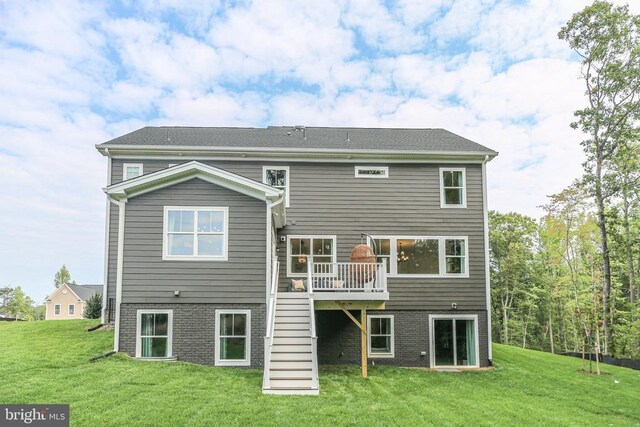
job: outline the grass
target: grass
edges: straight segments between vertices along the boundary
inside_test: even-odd
[[[605,369],[610,375],[600,376],[580,374],[581,363],[578,359],[498,345],[494,347],[495,369],[481,372],[441,373],[425,370],[371,366],[368,379],[361,379],[358,367],[327,367],[320,370],[321,396],[270,396],[261,394],[262,371],[257,370],[218,368],[182,363],[144,362],[117,355],[90,364],[89,358],[110,350],[114,333],[107,331],[85,332],[95,321],[52,321],[48,322],[0,322],[0,403],[70,403],[72,426],[98,426],[325,425],[587,425],[640,425],[640,372],[606,365]]]

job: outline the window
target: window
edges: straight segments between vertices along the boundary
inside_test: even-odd
[[[288,276],[306,276],[307,272],[308,262],[307,256],[312,255],[315,263],[336,263],[336,253],[335,249],[336,243],[336,236],[288,236],[287,263],[287,272]]]
[[[464,168],[440,168],[440,186],[441,192],[440,196],[441,200],[441,207],[444,208],[455,207],[466,208],[466,191],[465,184],[466,180]]]
[[[124,163],[123,166],[123,180],[127,180],[130,179],[135,178],[142,175],[143,173],[143,164],[136,164]]]
[[[61,309],[61,305],[59,304],[55,304],[54,307],[54,315],[60,315]]]
[[[465,266],[466,257],[465,253],[466,247],[466,241],[462,239],[445,239],[445,254],[446,274],[464,274],[466,270]]]
[[[263,183],[285,191],[285,199],[286,207],[289,207],[290,203],[289,202],[289,167],[285,166],[263,166]]]
[[[75,315],[75,305],[71,304],[69,305],[68,306],[68,315],[71,316]]]
[[[479,358],[478,345],[477,315],[464,315],[460,316],[438,315],[430,315],[430,327],[431,367],[477,367]]]
[[[394,315],[368,315],[367,318],[368,355],[370,357],[394,357]]]
[[[389,174],[389,170],[387,166],[355,166],[355,178],[388,178]]]
[[[165,207],[164,222],[164,239],[163,260],[200,260],[223,261],[227,260],[228,254],[228,207],[209,207],[205,208],[183,207]]]
[[[468,277],[467,237],[452,237],[422,236],[412,237],[374,237],[378,262],[388,262],[387,270],[390,276],[425,277]],[[374,248],[370,241],[370,246]]]
[[[250,366],[251,316],[250,310],[216,310],[216,332],[215,361],[216,365],[223,366]]]
[[[136,357],[149,358],[166,358],[172,356],[172,310],[137,310],[137,334]]]

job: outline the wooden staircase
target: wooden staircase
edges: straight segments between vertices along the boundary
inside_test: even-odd
[[[273,334],[270,349],[264,353],[269,359],[265,366],[266,371],[263,387],[263,394],[319,394],[316,348],[312,331],[316,328],[312,328],[313,304],[307,292],[282,292],[277,295],[274,313]]]

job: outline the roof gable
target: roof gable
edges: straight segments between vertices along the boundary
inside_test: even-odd
[[[195,161],[185,163],[111,185],[104,189],[105,193],[117,200],[121,200],[130,198],[196,178],[249,196],[267,202],[275,201],[283,197],[283,191],[270,186],[236,174]]]

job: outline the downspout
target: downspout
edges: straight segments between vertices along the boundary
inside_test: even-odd
[[[108,200],[119,207],[118,222],[118,239],[116,281],[116,309],[115,322],[114,345],[114,351],[118,352],[119,348],[120,317],[122,293],[123,263],[125,210],[126,199],[121,201],[115,199],[108,195],[107,196]]]
[[[488,348],[488,355],[489,363],[492,364],[492,331],[491,308],[490,276],[489,240],[488,217],[488,204],[487,195],[488,191],[487,187],[486,164],[489,160],[489,156],[486,155],[482,165],[483,206],[484,238],[485,260],[485,271],[486,293],[486,305]]]
[[[101,314],[101,324],[105,324],[105,314],[108,301],[108,273],[109,251],[110,217],[110,208],[111,204],[107,197],[106,204],[105,231],[104,254],[104,270],[103,295],[103,304]],[[105,153],[108,157],[107,174],[107,186],[111,184],[111,174],[112,160],[109,154],[109,150],[105,148]]]
[[[272,246],[271,242],[272,238],[272,227],[273,223],[272,216],[272,208],[285,200],[285,196],[284,194],[275,201],[271,203],[267,203],[266,212],[266,286],[265,288],[266,292],[266,296],[265,301],[268,301],[269,297],[270,287],[271,271],[272,255]]]

